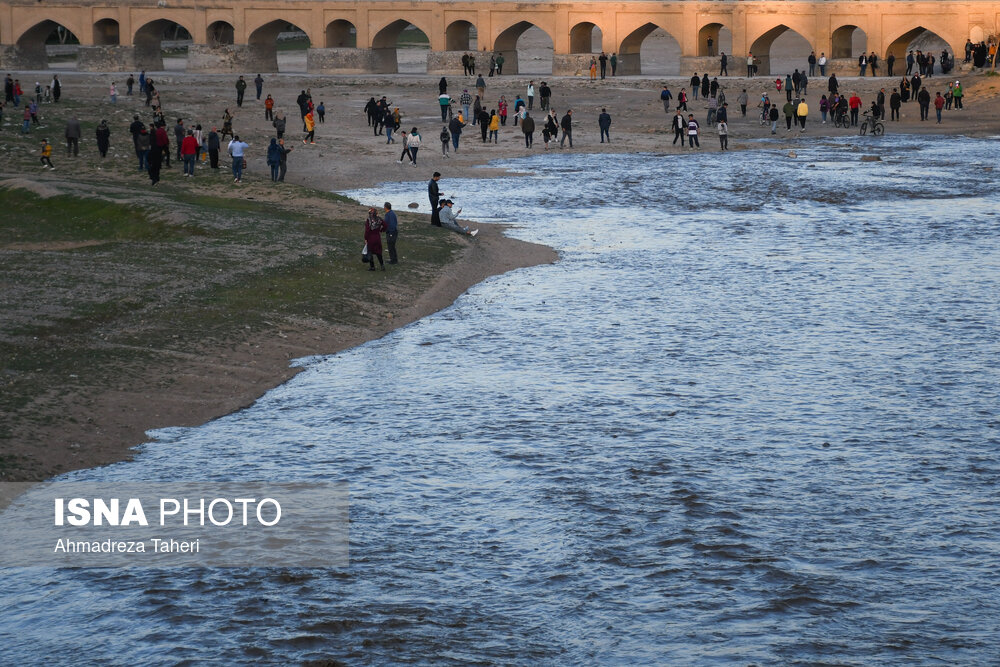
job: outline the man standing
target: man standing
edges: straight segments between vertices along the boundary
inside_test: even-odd
[[[254,80],[255,85],[256,89],[256,99],[259,100],[261,99],[262,91],[262,86],[264,81],[260,73],[258,73]]]
[[[924,121],[928,120],[930,103],[931,101],[930,94],[926,87],[922,87],[917,96],[920,112],[920,120]]]
[[[431,224],[440,227],[441,223],[439,214],[440,202],[440,194],[438,182],[442,175],[438,172],[434,172],[432,177],[428,184],[428,193],[431,206]]]
[[[79,146],[79,140],[81,136],[81,127],[80,122],[75,116],[71,116],[66,124],[65,132],[65,136],[67,143],[67,155],[78,156]]]
[[[754,59],[752,53],[748,53],[747,60],[747,78],[753,77],[754,69]]]
[[[808,76],[815,76],[815,69],[817,61],[814,51],[811,51],[808,60],[809,69],[808,70]]]
[[[502,75],[502,71],[503,65],[505,61],[504,57],[502,53],[496,56],[497,76]]]
[[[139,119],[139,115],[134,115],[134,119],[128,128],[132,136],[136,155],[140,159],[139,136],[145,126]]]
[[[800,100],[800,101],[796,109],[796,114],[800,128],[800,132],[804,132],[808,113],[808,106],[804,98]]]
[[[245,157],[245,150],[250,145],[241,141],[239,135],[233,137],[229,145],[229,152],[232,157],[232,172],[234,176],[234,183],[242,183],[243,164]]]
[[[699,125],[693,114],[689,114],[687,124],[687,131],[689,144],[689,148],[693,148],[696,146],[700,149],[699,137],[698,139],[699,131]]]
[[[934,104],[936,112],[937,124],[941,123],[942,114],[942,110],[945,104],[945,100],[941,93],[937,92]]]
[[[741,110],[741,116],[745,118],[748,101],[748,95],[746,89],[742,89],[741,94],[737,97],[737,102],[740,106]]]
[[[664,110],[665,113],[669,113],[671,109],[671,103],[672,96],[667,86],[664,85],[660,95],[660,98],[663,104]]]
[[[219,163],[220,138],[217,132],[217,128],[213,127],[207,138],[207,144],[210,163],[210,167],[213,169],[218,169]]]
[[[545,81],[542,81],[539,89],[541,110],[546,111],[549,109],[549,105],[551,94],[551,90]]]
[[[561,119],[560,124],[563,131],[560,142],[561,149],[568,137],[570,148],[573,148],[572,133],[572,110],[567,110],[567,112]]]
[[[606,136],[608,144],[610,141],[609,131],[611,123],[611,116],[607,113],[606,108],[602,108],[602,112],[599,116],[598,121],[601,135],[601,139],[600,143],[604,143]]]
[[[193,131],[189,129],[181,142],[180,154],[183,161],[183,172],[185,177],[189,177],[194,176],[194,170],[198,147],[197,141],[193,135]]]
[[[244,76],[240,75],[235,85],[236,90],[237,94],[237,106],[242,107],[244,96],[245,90],[247,86],[245,81]]]
[[[384,208],[385,214],[383,218],[386,226],[386,236],[389,259],[388,264],[398,264],[396,248],[396,243],[398,236],[398,223],[396,215],[392,209],[391,202],[384,202]]]
[[[278,181],[283,183],[287,170],[287,156],[294,148],[286,148],[283,139],[278,139],[278,144],[280,153],[279,172]]]
[[[820,68],[820,77],[826,77],[825,71],[826,72],[827,59],[824,52],[822,52],[817,62]]]
[[[887,76],[892,78],[893,74],[894,64],[896,59],[894,54],[889,53],[886,60],[887,66]]]
[[[600,64],[600,77],[603,81],[606,77],[606,71],[608,59],[606,53],[602,51],[600,56],[598,60]]]
[[[858,121],[859,111],[862,105],[862,101],[855,91],[848,100],[850,110],[851,126],[856,128],[858,125]]]
[[[176,158],[179,162],[183,159],[182,146],[186,133],[186,129],[181,118],[178,118],[174,127],[173,130],[175,138],[176,150]]]
[[[894,88],[893,92],[890,96],[889,100],[890,112],[890,120],[897,121],[899,120],[899,114],[901,103],[901,96],[897,88]]]
[[[914,58],[913,52],[912,50],[907,53],[906,59],[906,65],[907,65],[905,73],[906,77],[911,75],[915,59]]]
[[[613,77],[616,76],[616,72],[617,68],[618,60],[617,56],[615,52],[613,52],[609,59],[611,67]]]
[[[533,102],[535,95],[535,87],[533,81],[529,81],[526,92],[527,102],[527,108],[529,111],[533,109]]]
[[[719,76],[728,76],[727,60],[729,60],[724,52],[721,54],[720,71]]]

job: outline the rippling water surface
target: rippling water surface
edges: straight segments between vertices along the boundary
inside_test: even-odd
[[[995,664],[1000,660],[998,391],[1000,262],[998,147],[993,141],[895,137],[871,145],[883,162],[860,162],[851,142],[814,140],[790,159],[783,150],[684,156],[546,154],[507,165],[533,174],[485,182],[447,178],[441,188],[476,218],[513,222],[515,236],[556,246],[561,262],[498,277],[474,288],[451,308],[353,351],[305,361],[309,369],[244,411],[195,429],[165,429],[135,462],[74,474],[73,479],[349,480],[352,489],[352,565],[344,570],[3,571],[1,641],[9,661],[168,662],[281,663],[331,658],[353,664],[424,662],[452,664],[942,664]],[[426,203],[425,184],[393,184],[353,194],[366,202]]]

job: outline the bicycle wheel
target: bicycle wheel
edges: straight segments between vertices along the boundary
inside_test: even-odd
[[[879,136],[884,135],[885,127],[883,123],[877,122],[874,127],[873,132],[874,135]]]
[[[865,122],[861,123],[860,128],[860,135],[864,136],[865,135],[867,134],[868,128],[868,121],[866,120]]]

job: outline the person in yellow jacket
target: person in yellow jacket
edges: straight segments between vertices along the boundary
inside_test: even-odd
[[[311,110],[304,116],[304,121],[307,133],[303,141],[304,144],[310,143],[315,145],[315,121],[312,109]]]
[[[799,103],[796,109],[796,115],[800,128],[800,132],[804,131],[808,114],[808,106],[804,97],[802,98]]]
[[[47,139],[42,139],[41,154],[41,163],[43,168],[47,168],[51,170],[55,169],[51,161],[52,145],[48,143]]]
[[[500,125],[500,117],[493,109],[488,127],[489,131],[489,140],[496,145],[498,142],[498,132]]]

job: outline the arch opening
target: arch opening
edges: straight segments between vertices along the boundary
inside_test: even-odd
[[[759,75],[784,75],[789,74],[796,68],[803,69],[809,52],[813,50],[807,39],[796,31],[782,24],[777,26],[766,32],[754,41],[750,49],[754,56],[760,59]]]
[[[119,22],[115,20],[106,18],[96,21],[93,26],[93,44],[100,46],[112,46],[120,44],[120,29]]]
[[[403,19],[399,19],[390,23],[375,34],[372,43],[374,53],[376,73],[427,73],[427,56],[429,52],[430,44],[427,34],[411,23]]]
[[[674,76],[680,75],[680,63],[681,49],[678,41],[669,33],[653,23],[647,23],[634,31],[624,39],[619,49],[619,69],[622,74],[636,74]]]
[[[494,42],[494,51],[504,56],[503,73],[508,74],[552,74],[554,42],[547,32],[527,21],[522,21],[511,26],[500,33]]]
[[[451,22],[446,29],[446,50],[451,51],[474,51],[478,49],[477,31],[475,27],[471,22],[463,20]]]
[[[206,44],[211,47],[217,47],[231,45],[235,44],[235,33],[234,26],[227,22],[223,21],[215,21],[207,26],[206,31]]]
[[[589,22],[584,22],[576,25],[571,29],[570,36],[570,52],[576,54],[586,54],[599,53],[603,51],[603,34],[600,28],[596,24]]]
[[[355,48],[357,45],[357,30],[352,22],[341,19],[333,21],[327,25],[325,35],[325,44],[326,48]]]
[[[274,20],[255,29],[248,37],[248,43],[251,61],[248,66],[248,70],[275,72],[305,72],[307,68],[307,52],[311,42],[306,32],[294,24],[281,20]]]
[[[188,48],[194,42],[190,33],[182,24],[166,19],[158,19],[142,25],[136,32],[133,39],[137,68],[150,71],[169,70],[186,70]]]
[[[832,33],[831,40],[831,57],[835,59],[846,58],[855,59],[863,53],[867,53],[867,34],[857,26],[853,25],[846,25],[838,28]]]
[[[56,21],[45,20],[30,28],[15,42],[21,58],[33,69],[75,69],[80,41],[72,31]]]
[[[891,42],[886,51],[886,58],[890,53],[895,56],[897,61],[904,61],[910,51],[916,55],[920,53],[932,55],[935,61],[932,66],[932,73],[942,73],[941,65],[943,53],[947,53],[949,60],[953,64],[955,54],[950,44],[944,39],[932,31],[921,26],[918,26],[906,32]],[[919,71],[915,64],[914,71]]]
[[[732,48],[732,34],[729,28],[720,23],[710,23],[701,28],[699,32],[698,51],[698,56],[718,56],[724,53],[728,55],[733,55]]]

